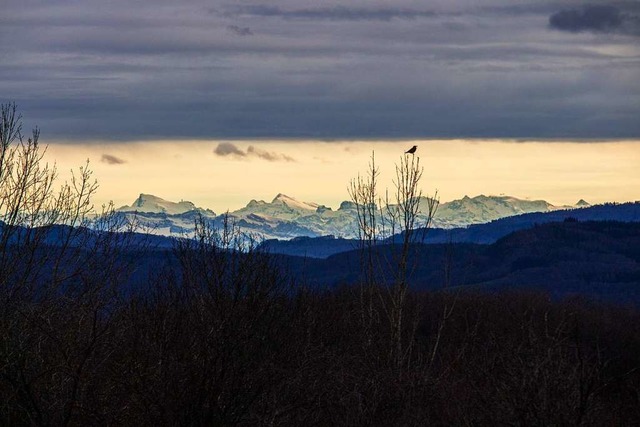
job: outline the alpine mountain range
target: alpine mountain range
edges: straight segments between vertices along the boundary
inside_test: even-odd
[[[310,237],[333,236],[339,238],[357,238],[357,207],[352,201],[343,201],[336,210],[317,203],[301,201],[283,194],[279,194],[270,202],[259,200],[252,200],[243,208],[228,212],[228,216],[241,231],[252,234],[262,239],[275,239],[286,240],[298,237]],[[581,200],[572,206],[557,206],[543,200],[526,200],[508,196],[490,196],[481,195],[474,197],[465,196],[461,199],[440,203],[430,225],[434,228],[446,229],[463,228],[472,225],[490,222],[501,218],[535,212],[543,212],[590,207],[588,202]],[[196,218],[201,216],[206,220],[214,223],[222,221],[224,215],[199,207],[188,201],[172,202],[150,194],[141,194],[131,205],[118,208],[116,212],[130,219],[134,218],[141,226],[155,234],[167,236],[185,236],[193,232]],[[417,226],[427,225],[429,199],[421,197]]]

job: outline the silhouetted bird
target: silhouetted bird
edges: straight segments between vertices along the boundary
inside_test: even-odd
[[[418,147],[414,145],[414,146],[405,152],[405,154],[414,154],[416,152],[417,148]]]

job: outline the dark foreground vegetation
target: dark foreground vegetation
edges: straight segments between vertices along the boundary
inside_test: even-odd
[[[0,423],[5,425],[457,425],[636,425],[640,420],[640,314],[634,309],[599,305],[583,300],[553,301],[544,294],[520,293],[477,294],[455,290],[403,293],[397,283],[380,284],[363,274],[360,284],[323,290],[306,288],[284,270],[280,261],[237,234],[228,223],[218,230],[201,223],[195,239],[175,240],[171,261],[147,271],[145,285],[134,289],[124,283],[146,256],[142,247],[128,248],[127,233],[96,233],[68,228],[81,241],[101,243],[85,248],[35,247],[26,244],[5,246],[1,256],[8,268],[0,276]]]
[[[89,200],[97,187],[87,167],[56,191],[56,170],[42,164],[37,129],[29,140],[23,140],[15,106],[0,107],[0,424],[9,426],[164,425],[284,425],[325,426],[394,425],[638,425],[640,421],[640,316],[635,309],[614,308],[576,300],[552,301],[543,294],[474,294],[451,288],[437,292],[416,292],[411,285],[411,275],[421,265],[416,255],[417,184],[421,174],[418,158],[406,156],[397,170],[397,194],[395,207],[377,211],[373,158],[370,176],[353,182],[350,192],[358,205],[361,235],[356,282],[350,286],[308,290],[300,276],[288,276],[279,259],[262,251],[227,222],[218,227],[198,222],[194,238],[175,240],[169,263],[150,263],[147,248],[139,243],[134,224],[125,223],[107,206],[98,217]],[[377,246],[386,229],[392,235],[401,232],[402,240],[381,250]],[[520,262],[519,267],[535,267],[544,254]],[[451,283],[454,264],[446,264],[444,283]],[[515,252],[507,239],[498,249]]]
[[[408,293],[398,334],[389,314],[391,301],[386,289],[353,287],[323,292],[295,290],[262,253],[227,254],[210,247],[178,247],[181,266],[177,271],[161,271],[153,279],[152,293],[122,299],[107,278],[93,281],[91,289],[73,294],[11,295],[11,286],[3,288],[0,324],[0,414],[2,425],[636,425],[640,420],[640,316],[634,311],[575,301],[553,302],[541,294]]]

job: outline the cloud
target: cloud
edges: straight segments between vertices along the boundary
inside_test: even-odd
[[[295,162],[295,159],[291,157],[284,154],[269,152],[256,148],[253,146],[249,146],[247,150],[247,155],[252,155],[271,162],[278,161]]]
[[[59,140],[140,140],[194,138],[202,140],[229,141],[239,146],[243,155],[221,146],[219,150],[236,160],[261,158],[247,152],[249,143],[265,151],[273,148],[262,142],[235,142],[249,139],[310,138],[317,139],[513,137],[639,138],[640,134],[637,37],[617,36],[637,33],[640,3],[636,0],[593,0],[614,9],[583,8],[577,0],[489,0],[485,2],[454,0],[418,3],[414,0],[331,2],[307,0],[247,0],[232,2],[225,0],[163,1],[151,11],[145,2],[85,0],[81,2],[41,1],[3,0],[0,21],[0,55],[8,59],[0,69],[0,92],[5,102],[15,101],[29,122],[40,127],[47,138]],[[607,37],[561,37],[567,31],[611,31]],[[574,21],[561,14],[562,9],[573,10]],[[609,24],[593,24],[594,14]],[[20,31],[27,25],[36,26],[38,31]]]
[[[270,152],[257,148],[251,144],[247,149],[246,152],[229,142],[219,143],[214,150],[214,153],[219,156],[235,156],[243,158],[250,157],[255,157],[272,162],[282,161],[289,162],[295,162],[295,159],[282,153]]]
[[[126,160],[124,160],[113,155],[107,154],[103,154],[101,157],[100,161],[104,163],[106,163],[110,165],[117,165],[127,163]]]
[[[284,10],[278,7],[262,5],[253,5],[242,7],[237,9],[237,13],[243,15],[267,17],[279,17],[285,19],[316,20],[345,21],[390,21],[394,19],[403,19],[408,20],[427,17],[432,17],[438,15],[432,11],[423,11],[405,8],[356,8],[341,6],[318,8],[308,8],[288,10]]]
[[[219,143],[217,147],[215,148],[214,153],[219,156],[225,156],[232,155],[241,157],[245,157],[246,153],[233,144],[226,142],[222,142],[224,143]]]
[[[576,33],[581,32],[618,33],[628,33],[640,35],[638,17],[628,13],[624,13],[617,7],[609,5],[586,5],[581,8],[575,9],[568,9],[557,12],[553,14],[549,17],[549,24],[551,28],[558,30]]]
[[[230,25],[226,27],[228,28],[227,29],[237,35],[242,36],[251,36],[254,34],[253,33],[249,27],[241,27],[237,25]]]

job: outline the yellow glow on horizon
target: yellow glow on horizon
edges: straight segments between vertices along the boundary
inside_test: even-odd
[[[200,207],[213,209],[217,213],[241,208],[252,199],[269,201],[278,193],[283,193],[302,201],[316,202],[336,209],[341,201],[349,199],[347,189],[350,179],[366,172],[372,151],[381,170],[380,191],[393,186],[394,165],[412,145],[418,145],[417,155],[424,167],[423,192],[430,195],[437,189],[442,202],[465,196],[504,194],[521,198],[544,199],[554,204],[574,204],[582,197],[590,203],[617,202],[640,200],[640,141],[594,142],[520,142],[503,140],[355,141],[322,142],[318,141],[261,141],[232,141],[233,145],[245,153],[253,145],[255,154],[243,157],[215,155],[214,150],[221,141],[159,141],[116,143],[50,143],[46,159],[56,162],[62,178],[66,178],[68,171],[82,165],[88,159],[101,188],[93,201],[98,206],[111,200],[118,206],[132,203],[140,193],[148,193],[171,201],[188,200]],[[279,155],[279,161],[270,161],[255,155],[256,151]],[[110,164],[100,160],[104,154],[125,161],[121,164]],[[286,162],[284,155],[295,160]]]

